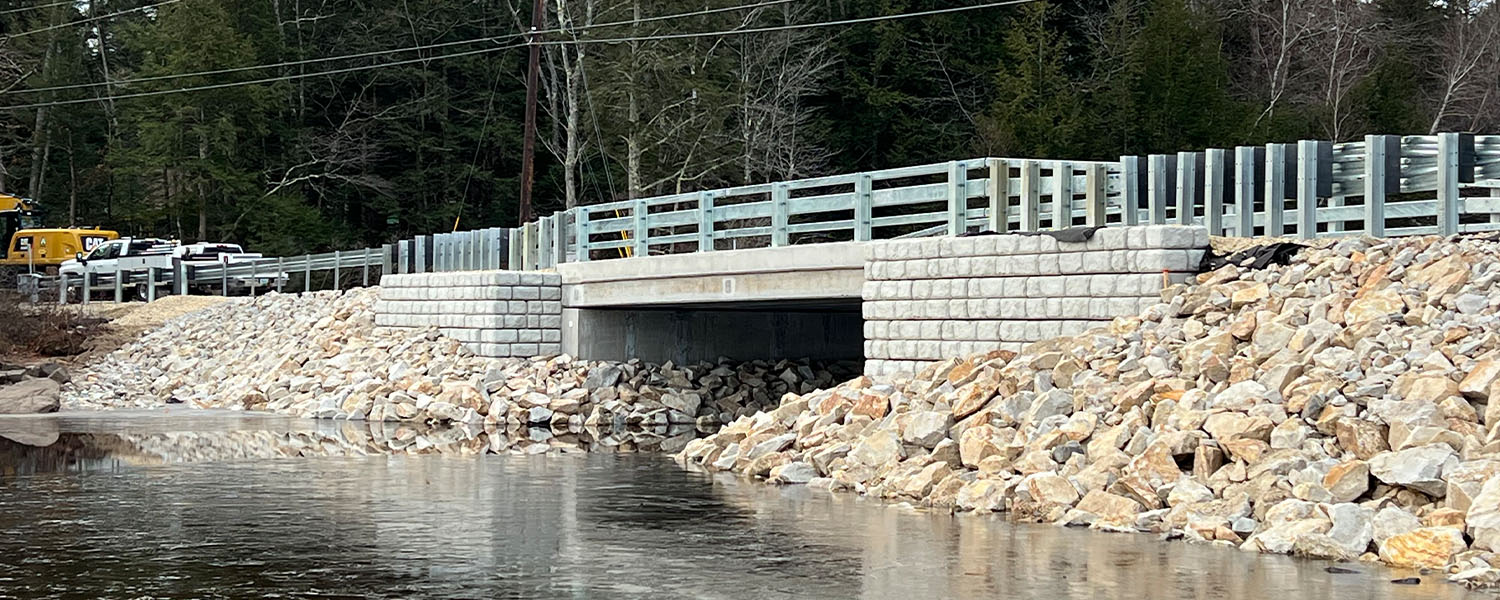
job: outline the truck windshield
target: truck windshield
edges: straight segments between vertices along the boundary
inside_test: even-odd
[[[34,229],[42,227],[40,217],[32,213],[22,213],[19,220],[20,222],[20,229]]]

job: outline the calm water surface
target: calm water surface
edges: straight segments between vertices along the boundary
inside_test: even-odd
[[[0,598],[878,598],[1095,598],[1316,599],[1337,598],[1494,598],[1426,577],[1420,586],[1392,585],[1390,579],[1414,574],[1351,564],[1360,574],[1326,574],[1326,563],[1157,540],[1153,537],[1009,524],[998,518],[921,513],[842,494],[768,486],[683,470],[664,456],[647,454],[555,454],[539,456],[351,455],[326,424],[238,415],[95,414],[0,420]]]

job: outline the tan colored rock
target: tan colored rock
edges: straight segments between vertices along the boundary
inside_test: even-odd
[[[1425,527],[1388,538],[1379,544],[1379,556],[1382,561],[1393,566],[1411,568],[1441,568],[1447,565],[1451,558],[1467,549],[1467,545],[1460,530],[1448,527]]]
[[[1500,361],[1492,360],[1482,360],[1475,363],[1457,387],[1457,391],[1467,398],[1488,401],[1491,387],[1500,379]]]
[[[1362,496],[1369,489],[1370,473],[1368,463],[1362,460],[1349,460],[1332,466],[1323,479],[1323,487],[1327,489],[1335,502],[1353,502]]]
[[[1398,315],[1404,313],[1405,305],[1400,295],[1396,290],[1390,288],[1370,292],[1353,302],[1345,309],[1344,320],[1347,325],[1352,326],[1392,315]]]

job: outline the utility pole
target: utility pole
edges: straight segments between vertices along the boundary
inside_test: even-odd
[[[540,62],[540,41],[537,37],[545,24],[544,0],[534,0],[532,26],[529,38],[529,60],[527,78],[527,92],[523,146],[523,158],[519,213],[520,224],[524,224],[532,220],[532,189],[533,185],[537,110],[537,93]]]

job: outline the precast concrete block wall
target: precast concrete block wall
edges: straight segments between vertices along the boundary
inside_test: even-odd
[[[498,271],[458,272],[386,275],[382,277],[380,295],[375,308],[376,325],[381,327],[412,328],[436,327],[444,334],[463,343],[478,355],[495,358],[522,357],[557,354],[561,352],[562,331],[561,278],[554,273]]]
[[[910,375],[937,360],[1002,349],[1018,351],[1027,343],[1081,333],[1119,316],[1132,315],[1159,301],[1159,292],[1166,284],[1182,282],[1194,273],[1210,241],[1206,228],[1174,226],[1104,227],[1083,243],[1061,242],[1047,235],[994,235],[952,238],[902,240],[870,245],[863,294],[865,373],[881,377]]]

